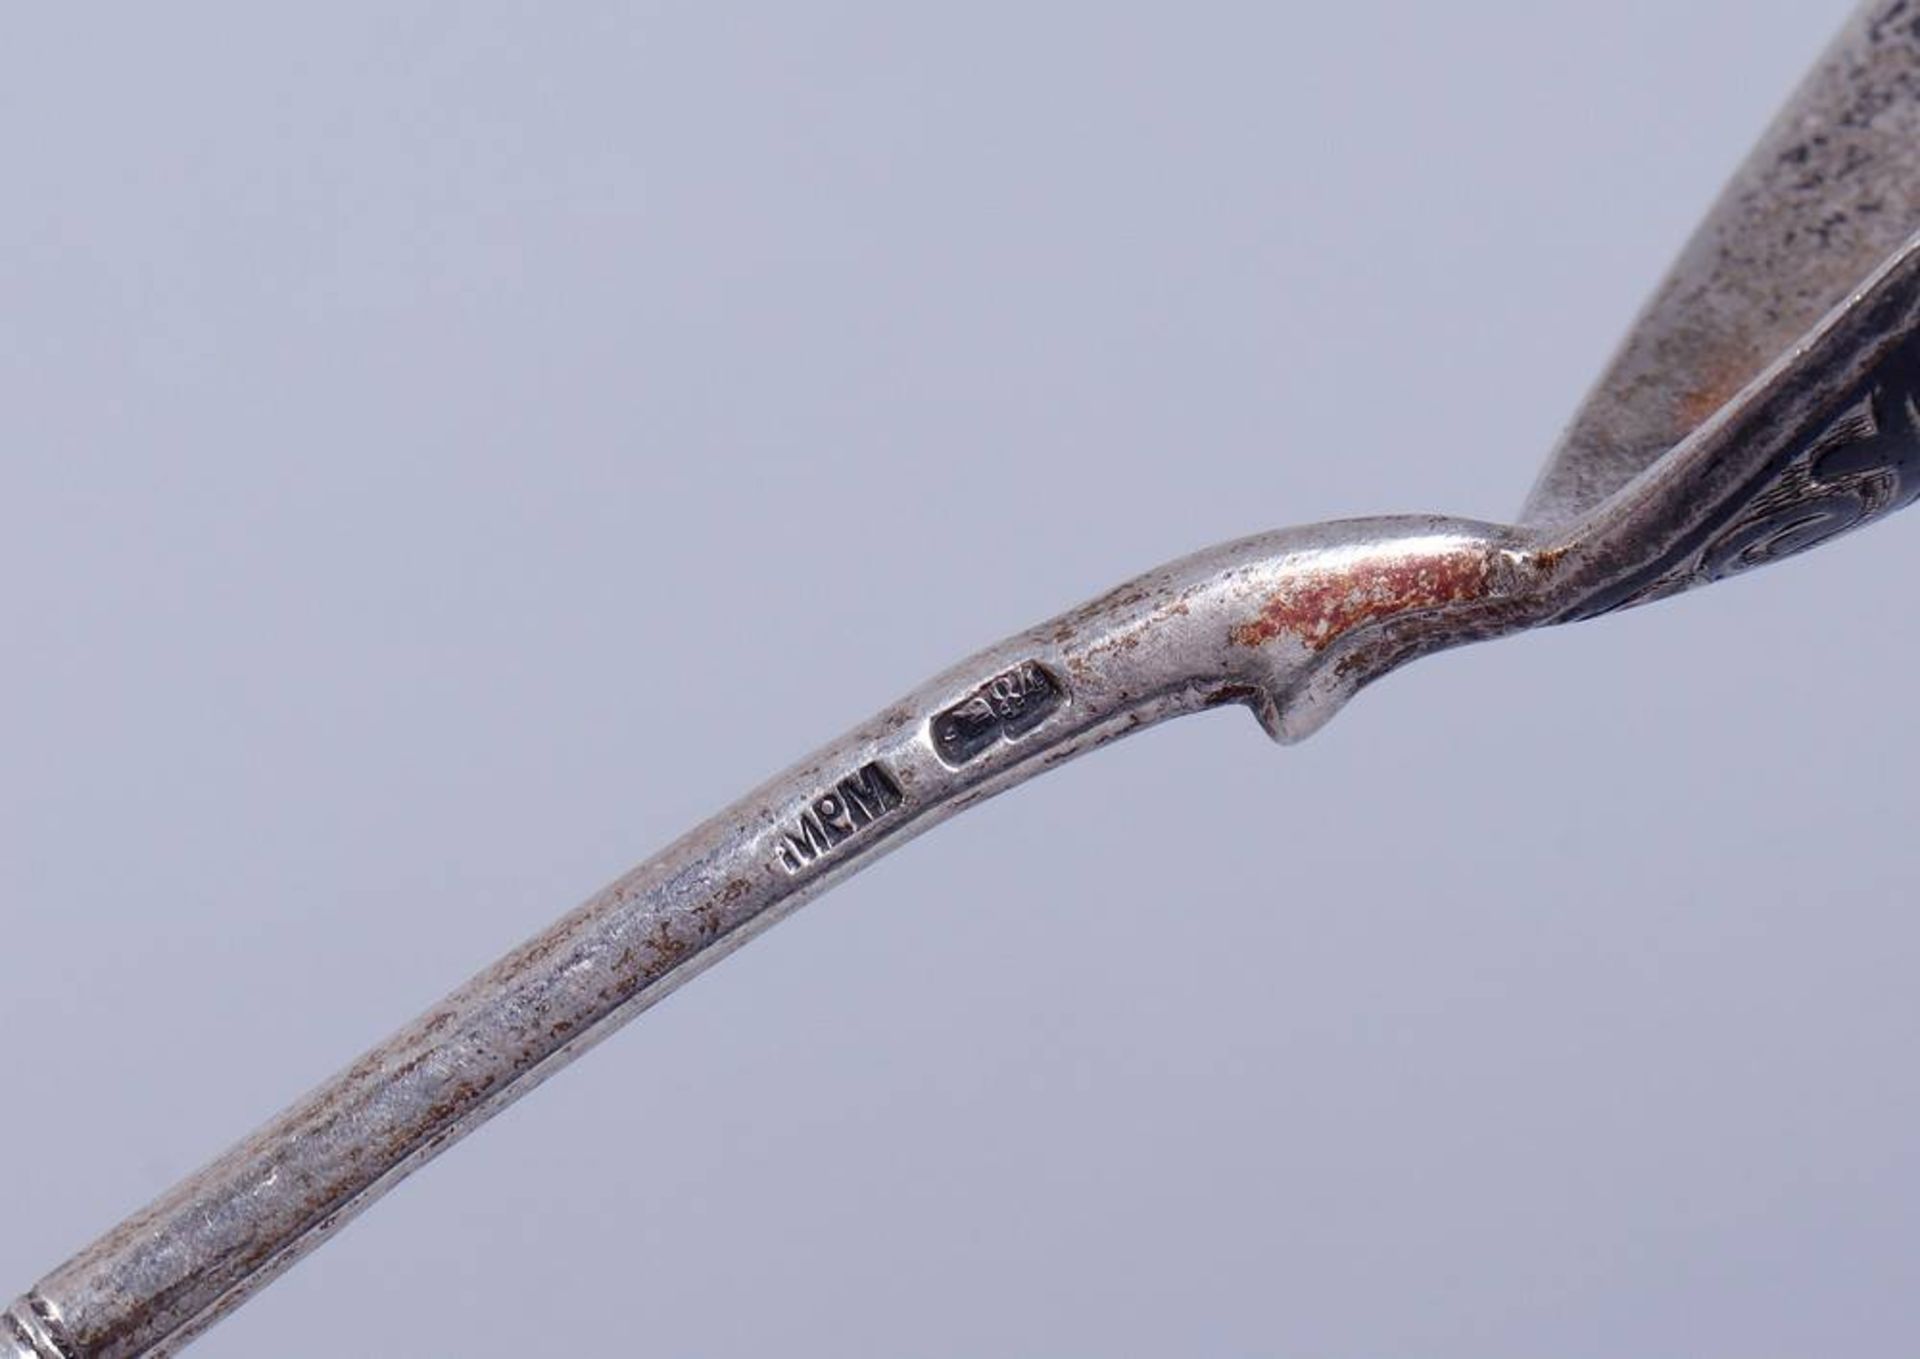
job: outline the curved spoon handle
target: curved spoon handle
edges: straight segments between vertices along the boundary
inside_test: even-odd
[[[1062,761],[1164,718],[1229,702],[1251,703],[1275,736],[1302,736],[1372,674],[1448,639],[1478,635],[1521,589],[1528,555],[1512,532],[1450,521],[1404,518],[1264,535],[1177,562],[968,660],[715,816],[507,956],[258,1131],[62,1265],[4,1315],[0,1356],[71,1359],[165,1353],[185,1343],[324,1240],[401,1178],[694,974],[836,881],[944,818]]]

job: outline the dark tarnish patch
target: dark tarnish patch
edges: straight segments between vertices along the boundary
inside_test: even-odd
[[[1233,629],[1231,639],[1235,645],[1254,649],[1282,636],[1293,636],[1312,651],[1319,652],[1358,626],[1381,619],[1486,598],[1492,585],[1492,560],[1485,552],[1474,548],[1447,556],[1412,557],[1386,563],[1368,564],[1290,583],[1270,597],[1256,618]]]

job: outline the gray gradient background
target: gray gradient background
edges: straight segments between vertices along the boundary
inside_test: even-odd
[[[13,7],[0,27],[0,610],[0,905],[6,938],[0,1283],[23,1285],[509,946],[722,802],[969,650],[1184,550],[1273,525],[1378,511],[1513,514],[1545,449],[1715,188],[1846,12],[1841,0],[1714,0],[1586,6],[1463,0],[1446,5],[609,5]],[[1238,711],[1173,724],[1048,776],[889,858],[684,991],[424,1172],[209,1337],[195,1354],[1740,1356],[1911,1354],[1920,1336],[1920,1023],[1912,834],[1915,521],[1668,606],[1428,661],[1372,690],[1313,742],[1280,752]]]

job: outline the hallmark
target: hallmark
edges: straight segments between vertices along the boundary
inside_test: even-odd
[[[875,761],[865,765],[856,773],[839,780],[831,790],[815,798],[800,814],[796,821],[784,830],[775,857],[788,874],[796,874],[868,826],[901,806],[905,798],[897,781],[881,762]]]
[[[946,764],[957,769],[1002,740],[1017,740],[1039,727],[1065,701],[1065,691],[1057,679],[1041,664],[1029,660],[987,682],[966,699],[933,718],[932,739],[936,751]]]

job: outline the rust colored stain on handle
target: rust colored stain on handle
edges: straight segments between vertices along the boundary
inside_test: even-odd
[[[1257,618],[1233,628],[1232,639],[1235,645],[1254,649],[1282,636],[1294,636],[1311,651],[1319,652],[1356,627],[1375,620],[1486,598],[1492,584],[1492,562],[1484,552],[1474,551],[1438,556],[1414,556],[1337,572],[1291,584],[1269,597]]]

